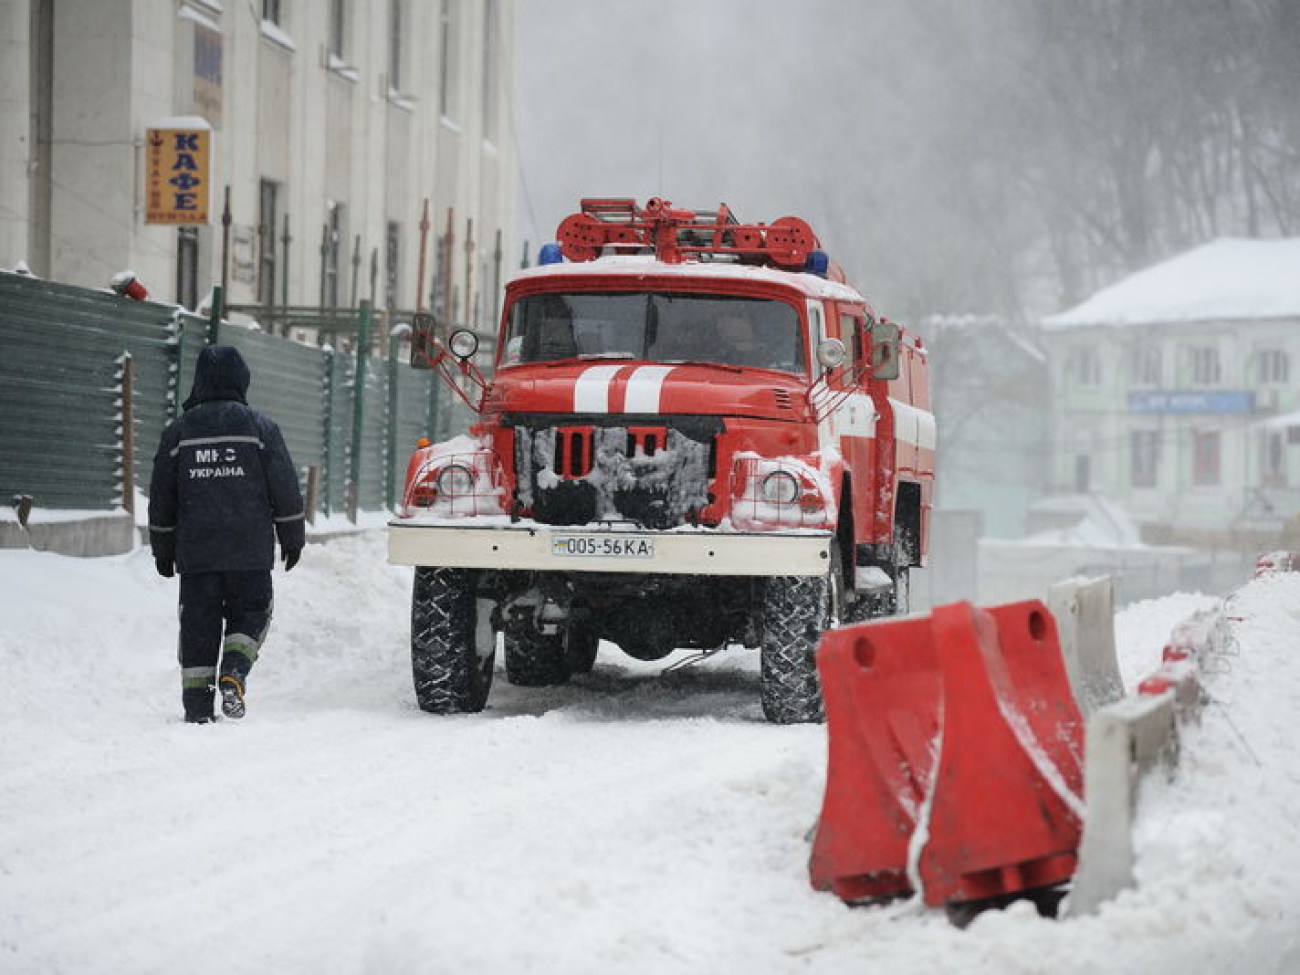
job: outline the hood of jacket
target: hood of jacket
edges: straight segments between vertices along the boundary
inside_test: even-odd
[[[233,400],[246,404],[246,395],[250,382],[251,374],[239,351],[233,347],[223,346],[209,346],[202,350],[197,359],[192,390],[182,406],[187,410],[201,403],[216,400]]]

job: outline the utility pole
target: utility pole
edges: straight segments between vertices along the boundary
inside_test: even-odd
[[[224,307],[223,302],[227,300],[229,276],[229,258],[232,222],[231,201],[231,190],[228,183],[224,189],[224,204],[222,216],[222,248],[221,271],[221,284],[219,293],[214,298],[214,317],[218,322],[224,314]]]
[[[327,221],[322,226],[322,235],[320,247],[320,297],[319,304],[322,309],[326,307],[328,266],[330,229]]]
[[[360,252],[360,244],[361,238],[360,234],[356,234],[354,240],[354,245],[351,260],[352,267],[351,286],[351,307],[356,308],[358,303],[358,290],[359,270],[362,259]]]
[[[465,280],[464,289],[466,326],[476,330],[477,324],[473,319],[471,312],[472,283],[475,245],[473,238],[473,218],[467,218],[467,232],[464,246],[465,250]]]

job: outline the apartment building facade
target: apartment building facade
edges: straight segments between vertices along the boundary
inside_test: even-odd
[[[1259,543],[1284,529],[1300,508],[1300,240],[1221,239],[1140,272],[1104,290],[1077,307],[1044,320],[1044,334],[1054,392],[1051,411],[1052,489],[1065,493],[1097,493],[1120,503],[1142,527],[1146,540],[1212,547]]]
[[[0,18],[0,267],[24,262],[38,275],[85,286],[105,286],[116,272],[131,268],[155,298],[195,308],[214,285],[225,282],[227,305],[348,307],[372,295],[378,308],[435,307],[450,321],[490,324],[507,255],[514,255],[516,156],[512,133],[515,10],[509,0],[5,0]],[[158,157],[165,140],[184,150],[207,143],[205,158]],[[183,212],[158,213],[159,187]]]

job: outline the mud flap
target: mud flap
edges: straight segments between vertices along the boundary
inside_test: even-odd
[[[1040,601],[1029,601],[984,610],[965,602],[939,607],[927,618],[879,621],[826,633],[817,655],[828,719],[829,751],[826,793],[809,866],[812,885],[851,901],[921,892],[925,904],[935,906],[995,898],[1055,885],[1069,879],[1075,868],[1081,828],[1083,724],[1063,664],[1054,619]]]

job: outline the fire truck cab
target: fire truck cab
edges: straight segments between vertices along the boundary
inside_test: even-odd
[[[680,648],[712,649],[734,643],[759,650],[763,714],[777,723],[818,721],[823,715],[813,651],[826,627],[905,610],[909,569],[926,563],[936,430],[929,404],[926,352],[903,328],[876,314],[798,217],[746,226],[727,210],[683,211],[662,200],[600,199],[563,221],[539,266],[519,272],[507,283],[493,378],[482,381],[473,366],[474,336],[460,331],[434,349],[427,362],[455,380],[477,379],[479,420],[466,435],[417,449],[410,460],[402,506],[389,525],[389,561],[415,567],[411,644],[416,701],[430,712],[479,711],[486,705],[498,647],[512,684],[554,685],[592,668],[601,639],[640,660],[657,660]]]

